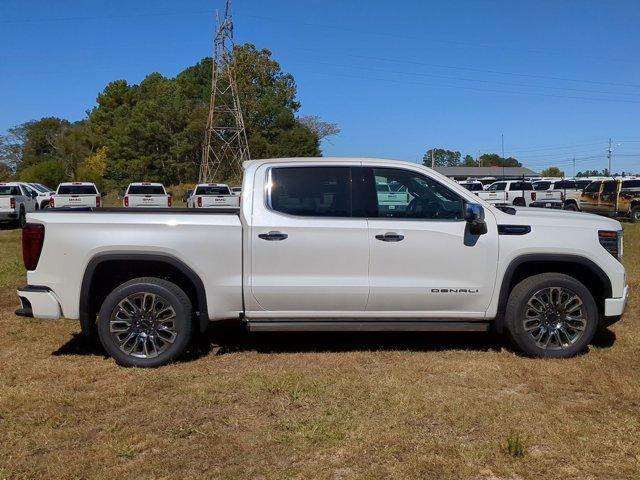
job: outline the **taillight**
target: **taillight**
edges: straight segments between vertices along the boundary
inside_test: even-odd
[[[124,198],[124,206],[127,207],[129,206],[129,198],[130,197],[126,196]]]
[[[24,265],[27,270],[35,270],[37,266],[42,249],[44,240],[45,230],[44,225],[41,224],[27,223],[22,230],[22,237],[23,259]]]
[[[100,196],[96,196],[96,207],[100,207],[101,205],[101,198]]]
[[[197,197],[197,201],[198,207],[202,207],[202,197]]]
[[[10,200],[10,207],[11,209],[15,209],[16,207],[16,202],[15,198],[11,197]]]
[[[168,207],[171,207],[172,205],[172,197],[170,194],[168,197]]]
[[[50,208],[55,208],[55,204],[54,197],[51,197],[49,203]]]
[[[536,198],[537,196],[535,191],[534,190],[531,194],[531,197],[532,201],[536,201]]]

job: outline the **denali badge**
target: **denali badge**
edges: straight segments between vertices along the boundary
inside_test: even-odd
[[[430,293],[464,293],[473,294],[478,293],[479,290],[476,288],[432,288]]]

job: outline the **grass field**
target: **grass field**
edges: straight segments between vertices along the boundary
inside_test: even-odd
[[[632,297],[625,319],[599,335],[587,354],[568,360],[535,360],[519,357],[490,335],[382,335],[343,334],[321,335],[245,335],[230,327],[213,329],[185,361],[156,370],[120,369],[95,346],[80,337],[78,322],[21,319],[12,314],[18,303],[13,288],[26,281],[21,264],[18,231],[0,230],[0,478],[48,479],[113,478],[236,478],[240,479],[461,478],[483,479],[586,478],[629,479],[640,477],[640,289],[640,225],[625,225],[625,257]]]

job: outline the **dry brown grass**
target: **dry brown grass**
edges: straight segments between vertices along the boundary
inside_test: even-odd
[[[534,360],[519,357],[486,335],[296,335],[246,336],[229,329],[216,329],[189,360],[156,370],[121,369],[85,341],[76,337],[77,322],[26,320],[12,315],[17,301],[11,287],[25,281],[16,269],[18,232],[0,231],[0,460],[0,478],[275,478],[470,478],[474,479],[593,478],[637,478],[640,470],[640,287],[640,226],[626,226],[626,261],[632,293],[631,303],[624,320],[599,337],[588,353],[570,360]],[[510,453],[509,443],[522,442],[523,455]]]

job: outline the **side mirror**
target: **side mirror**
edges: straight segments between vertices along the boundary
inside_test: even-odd
[[[487,233],[487,226],[485,220],[484,209],[480,204],[467,202],[464,206],[464,218],[469,226],[469,232],[474,235],[481,235]]]

